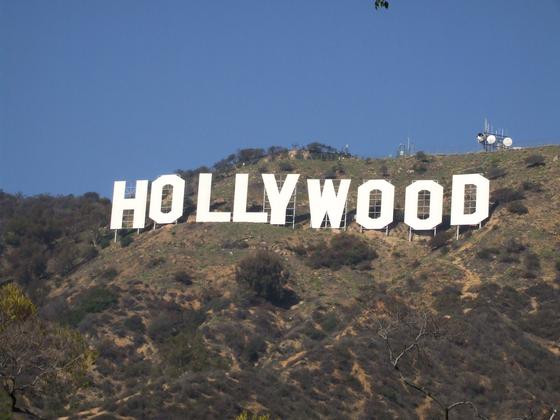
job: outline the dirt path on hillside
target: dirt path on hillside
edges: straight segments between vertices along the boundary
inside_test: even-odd
[[[480,276],[466,267],[460,257],[456,257],[453,264],[460,269],[463,273],[463,284],[461,294],[462,292],[462,298],[470,297],[471,298],[476,298],[478,294],[467,291],[474,286],[480,286],[481,282]]]

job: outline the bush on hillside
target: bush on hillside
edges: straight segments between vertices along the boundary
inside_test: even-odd
[[[271,251],[260,250],[255,253],[246,257],[239,262],[236,272],[236,280],[240,283],[249,287],[259,296],[271,301],[280,301],[284,296],[284,286],[287,282],[289,275],[284,263],[280,257]]]
[[[271,160],[273,160],[283,155],[287,155],[288,149],[284,147],[280,146],[275,146],[273,145],[268,148],[266,153],[267,153]]]
[[[542,186],[540,183],[532,181],[523,181],[522,186],[523,190],[528,191],[537,192],[541,192],[543,191]]]
[[[452,236],[451,232],[440,231],[434,236],[430,239],[429,244],[431,250],[436,250],[443,247],[447,245]]]
[[[500,178],[505,176],[507,173],[504,169],[497,166],[498,165],[493,165],[488,168],[486,172],[486,176],[487,178],[492,180]]]
[[[417,173],[422,174],[426,172],[428,169],[426,165],[426,164],[419,162],[415,162],[412,168],[416,174]]]
[[[224,249],[245,249],[249,247],[249,245],[247,241],[242,239],[227,239],[222,242],[221,247]]]
[[[146,330],[146,328],[143,321],[141,317],[137,315],[134,315],[124,320],[124,326],[128,329],[133,332],[138,332],[136,333],[144,334]]]
[[[127,236],[122,236],[120,239],[120,243],[122,247],[126,247],[128,246],[134,241],[131,235],[125,235]]]
[[[524,196],[522,192],[513,189],[508,187],[504,188],[501,188],[494,191],[491,195],[491,201],[497,204],[503,204],[515,201],[524,199]]]
[[[247,149],[242,149],[238,151],[237,155],[237,159],[239,163],[250,164],[255,163],[259,160],[265,156],[265,151],[260,148],[245,148]]]
[[[104,311],[118,302],[118,295],[111,290],[101,286],[91,288],[80,295],[77,301],[64,317],[66,323],[76,326],[84,319],[87,314],[92,313],[98,313]]]
[[[147,334],[151,339],[157,343],[163,343],[171,337],[175,336],[182,331],[189,331],[193,334],[206,319],[206,313],[202,310],[196,310],[184,311],[179,306],[174,304],[170,305],[164,304],[158,310],[158,315],[152,318],[147,328]]]
[[[429,158],[427,154],[426,153],[422,151],[418,151],[415,155],[416,160],[421,161],[419,162],[427,163],[429,162]]]
[[[539,154],[533,154],[525,159],[525,161],[527,168],[531,168],[539,166],[544,166],[545,164],[545,157]]]
[[[481,259],[486,260],[491,260],[495,258],[496,256],[500,254],[500,249],[496,247],[490,247],[485,247],[481,248],[476,252],[476,256]]]
[[[379,170],[380,177],[381,176],[385,178],[390,176],[389,170],[388,169],[386,165],[382,165]]]
[[[186,371],[197,372],[206,370],[219,364],[212,359],[211,355],[205,345],[202,334],[199,332],[181,331],[180,333],[172,337],[162,347],[161,352],[166,363],[166,370],[173,376],[178,376]]]
[[[514,201],[510,203],[509,203],[507,207],[508,211],[513,214],[523,215],[528,213],[528,208],[520,201]]]
[[[524,261],[524,265],[527,272],[534,273],[539,271],[541,267],[540,260],[539,256],[536,254],[532,252],[528,252],[525,257]]]
[[[110,266],[103,270],[100,274],[100,278],[108,281],[112,280],[118,276],[118,272],[115,267]]]
[[[358,236],[346,233],[343,233],[333,236],[328,246],[321,246],[312,251],[309,257],[309,261],[311,266],[316,268],[325,267],[337,270],[343,266],[355,266],[353,267],[363,266],[377,257],[376,253],[368,244],[364,239]]]
[[[278,164],[280,171],[286,172],[290,172],[294,170],[295,169],[293,165],[288,161],[282,161]]]
[[[184,285],[189,286],[193,284],[191,276],[186,272],[184,271],[179,271],[174,274],[174,280],[179,283]]]
[[[506,240],[504,244],[504,250],[508,253],[519,253],[525,250],[526,246],[514,238],[509,238],[511,239]]]
[[[243,355],[248,361],[253,363],[257,362],[261,355],[261,354],[265,352],[267,347],[266,341],[264,340],[262,336],[258,335],[254,335],[249,338],[247,343],[243,351]]]

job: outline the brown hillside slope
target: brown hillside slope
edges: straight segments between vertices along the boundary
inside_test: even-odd
[[[560,147],[555,146],[520,151],[431,157],[421,175],[415,158],[397,160],[289,161],[302,177],[321,176],[336,167],[338,178],[350,177],[357,185],[363,179],[378,178],[383,164],[397,188],[397,207],[402,207],[405,186],[415,179],[436,179],[445,187],[447,214],[452,174],[501,170],[506,174],[490,181],[492,192],[506,187],[523,193],[527,214],[515,214],[506,203],[497,203],[482,229],[465,229],[458,242],[451,238],[445,246],[431,251],[428,235],[418,235],[409,243],[401,220],[386,238],[382,232],[360,232],[352,223],[348,234],[365,240],[378,256],[371,261],[335,269],[313,265],[314,249],[341,233],[247,224],[176,224],[132,235],[133,242],[125,248],[116,243],[100,251],[99,255],[53,285],[43,312],[77,327],[100,352],[91,381],[68,410],[82,417],[111,416],[131,418],[233,418],[244,410],[283,419],[340,418],[442,418],[441,406],[469,400],[483,416],[496,419],[522,417],[532,413],[540,419],[560,404]],[[234,279],[238,261],[263,247],[280,255],[290,273],[288,299],[273,304],[255,296]],[[400,361],[398,371],[391,363],[386,341],[378,332],[390,324],[390,342],[397,353],[413,342],[425,315],[430,333]],[[258,182],[258,172],[281,173],[276,160],[237,169],[252,174],[251,201],[262,204],[262,187]],[[233,174],[227,174],[216,182],[213,198],[223,200],[222,209],[231,209]],[[463,404],[451,412],[451,419],[472,418],[472,409]],[[528,168],[524,159],[537,152],[545,157],[545,165]],[[305,183],[299,182],[298,214],[306,213]],[[355,202],[356,185],[352,185],[351,210]],[[411,381],[425,393],[406,384]]]

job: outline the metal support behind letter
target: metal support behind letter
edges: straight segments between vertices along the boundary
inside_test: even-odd
[[[348,197],[346,197],[345,201],[344,210],[341,221],[341,229],[345,231],[346,231],[347,227],[347,211]],[[327,214],[326,212],[322,223],[320,229],[333,229],[332,224],[328,216],[328,212]],[[334,185],[336,183],[333,181],[339,181],[337,186],[336,191],[339,191],[340,187],[340,181],[342,181],[343,180],[336,179],[332,179]]]
[[[292,229],[295,229],[296,217],[296,206],[297,186],[296,182],[292,196],[286,208],[286,222],[284,226],[292,225]],[[266,192],[266,188],[263,187],[263,212],[267,213],[271,208]],[[280,179],[276,179],[277,186],[279,191],[281,190],[285,181],[284,176]]]

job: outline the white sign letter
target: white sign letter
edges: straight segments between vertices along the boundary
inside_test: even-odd
[[[140,180],[136,182],[135,194],[135,198],[125,198],[126,181],[114,181],[114,187],[110,228],[113,229],[122,229],[122,221],[124,210],[133,210],[133,224],[132,228],[137,229],[144,228],[145,224],[148,189],[148,180]]]
[[[474,225],[478,224],[487,218],[489,214],[489,180],[479,174],[453,175],[452,191],[451,214],[451,225]],[[474,185],[476,188],[476,194],[475,198],[471,198],[476,204],[474,213],[469,214],[465,214],[465,190],[467,185]]]
[[[286,209],[295,189],[300,174],[288,174],[284,182],[280,191],[279,191],[275,176],[274,174],[262,174],[262,177],[266,192],[270,205],[271,211],[270,224],[279,225],[284,225],[286,222]]]
[[[326,214],[333,228],[339,228],[346,204],[347,195],[351,181],[350,179],[341,179],[338,194],[335,190],[333,180],[329,179],[325,180],[322,193],[319,179],[307,179],[311,219],[311,228],[320,228]]]
[[[395,187],[386,180],[369,180],[363,184],[358,188],[356,222],[367,229],[383,229],[393,221],[394,197]],[[381,206],[380,215],[374,219],[369,216],[370,200],[370,192],[377,189],[381,194]]]
[[[248,174],[236,174],[235,181],[234,201],[233,220],[235,222],[263,223],[267,223],[267,213],[263,212],[247,212],[248,179]]]
[[[185,181],[177,175],[162,175],[152,182],[150,200],[149,216],[155,223],[162,224],[173,223],[183,215],[184,198],[185,188]],[[171,210],[165,213],[161,211],[163,199],[171,200]],[[172,193],[171,197],[163,197],[163,187],[171,184],[172,188]]]
[[[230,212],[210,212],[211,193],[212,173],[199,173],[199,179],[196,221],[199,222],[230,222],[231,216]]]
[[[406,188],[405,199],[405,215],[404,222],[414,230],[429,230],[434,228],[442,222],[443,204],[443,187],[435,182],[430,180],[424,180],[414,182]],[[418,196],[421,191],[427,191],[430,193],[429,212],[429,217],[421,220],[418,216]]]

